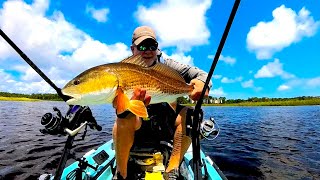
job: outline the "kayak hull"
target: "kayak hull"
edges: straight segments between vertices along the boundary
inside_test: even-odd
[[[113,148],[113,142],[114,141],[110,140],[96,149],[92,149],[83,156],[87,162],[89,164],[95,168],[87,167],[86,169],[82,174],[82,179],[87,179],[108,180],[112,180],[115,172],[116,167],[115,152]],[[226,179],[222,172],[220,170],[210,158],[211,157],[205,155],[201,149],[201,158],[203,166],[201,171],[202,173],[202,178],[210,180],[215,180]],[[192,169],[192,147],[191,145],[185,155],[180,167],[180,173],[184,178],[190,180],[194,179],[194,175]],[[79,163],[80,162],[76,161],[64,169],[61,178],[62,180],[66,180],[75,175],[75,170],[79,167]],[[155,177],[156,173],[152,174],[155,176],[153,176],[148,173],[148,176]],[[50,178],[54,180],[54,177]]]

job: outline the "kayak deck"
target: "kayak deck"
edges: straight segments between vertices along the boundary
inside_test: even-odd
[[[96,149],[92,149],[83,156],[89,165],[93,167],[87,167],[82,173],[82,180],[87,178],[91,179],[104,180],[111,180],[114,175],[116,167],[115,152],[113,148],[113,142],[114,141],[110,140]],[[209,156],[205,156],[202,150],[201,152],[201,158],[203,166],[201,170],[203,179],[213,180],[226,179],[225,177],[210,158]],[[191,180],[195,178],[192,170],[192,146],[190,146],[184,157],[184,159],[180,167],[180,178],[185,179]],[[147,171],[148,172],[143,172],[143,176],[138,177],[136,176],[129,176],[132,177],[136,177],[133,179],[158,180],[156,179],[162,180],[162,173],[164,169],[160,168],[162,170],[157,170],[153,172]],[[79,166],[79,161],[76,161],[64,169],[61,179],[65,180],[75,176],[76,170]],[[128,162],[128,169],[135,170],[139,168],[131,166]],[[142,164],[137,166],[143,166]]]

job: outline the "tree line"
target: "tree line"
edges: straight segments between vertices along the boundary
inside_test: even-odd
[[[247,99],[226,99],[226,97],[214,97],[210,96],[206,98],[203,101],[204,104],[230,104],[248,102],[269,102],[284,101],[295,100],[293,101],[309,100],[320,99],[320,96],[315,97],[313,96],[303,96],[288,98],[270,98],[264,97],[260,98],[256,97],[252,97]],[[36,93],[30,94],[11,93],[7,92],[0,92],[0,96],[5,97],[24,97],[34,99],[47,100],[64,101],[56,94],[52,94],[46,93],[42,94],[40,93],[34,94]],[[178,103],[183,104],[196,104],[196,102],[191,100],[187,97],[179,97],[178,99]]]
[[[240,99],[232,99],[226,100],[226,102],[224,103],[230,104],[234,103],[251,102],[268,102],[283,101],[287,101],[291,100],[296,101],[307,100],[320,99],[320,97],[308,96],[298,96],[300,97],[284,98],[275,98],[261,97],[263,98],[253,97],[246,99],[248,100]]]
[[[237,103],[256,102],[269,102],[288,101],[294,101],[313,100],[319,100],[320,98],[320,96],[314,97],[316,96],[303,96],[288,98],[272,98],[264,97],[260,98],[256,97],[252,97],[247,99],[226,99],[226,97],[214,97],[210,96],[206,98],[203,101],[204,104],[233,104]],[[178,99],[178,103],[185,104],[191,103],[192,104],[197,104],[195,103],[197,102],[193,101],[187,97],[181,97],[179,98]]]
[[[40,93],[34,94],[36,93],[30,94],[26,94],[14,93],[4,92],[0,92],[0,96],[5,97],[18,97],[23,98],[21,97],[33,99],[47,100],[62,101],[62,99],[56,94],[52,94],[46,93],[42,94]]]

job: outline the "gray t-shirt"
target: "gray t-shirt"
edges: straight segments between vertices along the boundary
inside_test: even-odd
[[[191,80],[196,78],[197,79],[198,79],[205,83],[206,79],[208,75],[206,72],[196,67],[192,67],[188,65],[178,62],[170,58],[166,58],[162,57],[160,58],[160,62],[165,64],[170,67],[178,71],[183,77],[187,83],[190,83]],[[210,79],[209,86],[209,90],[212,86],[212,83]]]

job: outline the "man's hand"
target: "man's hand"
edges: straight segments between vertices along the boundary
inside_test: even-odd
[[[146,95],[146,90],[139,88],[135,88],[131,100],[140,100],[144,102],[145,106],[149,105],[150,101],[151,101],[151,97],[150,95]]]
[[[193,85],[194,89],[190,95],[190,98],[195,101],[199,100],[201,93],[203,89],[205,83],[198,79],[194,79],[190,81],[190,84]],[[205,97],[207,97],[209,93],[209,92],[208,88],[207,90],[206,88]]]

